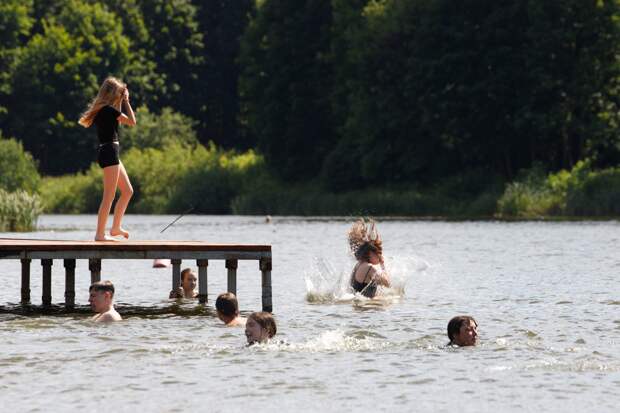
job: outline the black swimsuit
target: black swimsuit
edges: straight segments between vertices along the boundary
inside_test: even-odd
[[[119,153],[120,147],[118,137],[118,122],[117,118],[122,114],[118,110],[111,106],[104,106],[97,114],[93,122],[97,127],[97,133],[99,141],[97,160],[100,167],[103,168],[111,166],[120,164]]]
[[[359,264],[354,268],[351,278],[351,286],[355,291],[360,293],[366,297],[373,298],[376,294],[377,290],[377,286],[374,281],[366,282],[359,282],[355,279],[355,275],[358,268]],[[366,281],[372,267],[370,267],[367,272],[363,280]]]

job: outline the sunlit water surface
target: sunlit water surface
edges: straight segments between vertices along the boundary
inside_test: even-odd
[[[261,217],[224,217],[186,216],[165,232],[159,233],[175,216],[128,216],[125,222],[134,239],[200,240],[217,243],[267,243],[273,245],[273,299],[280,343],[246,348],[242,329],[223,327],[213,314],[213,299],[227,288],[224,262],[209,262],[209,302],[206,308],[192,302],[176,303],[166,299],[171,285],[171,269],[153,269],[148,261],[103,261],[102,278],[114,281],[118,308],[125,321],[111,325],[96,325],[88,320],[87,291],[90,278],[86,261],[78,261],[76,276],[76,313],[19,315],[15,306],[20,296],[19,261],[0,261],[0,341],[0,405],[13,411],[180,411],[263,411],[269,407],[287,411],[551,411],[617,411],[620,400],[620,256],[618,252],[620,226],[617,222],[535,223],[379,221],[386,257],[396,285],[383,300],[370,302],[354,297],[343,288],[353,264],[344,239],[351,220],[274,218],[270,224]],[[91,240],[95,216],[42,216],[38,233],[0,235],[6,237]],[[478,320],[481,343],[477,348],[446,349],[446,322],[456,314],[471,314]],[[239,262],[238,295],[242,312],[260,311],[260,274],[257,262]],[[53,302],[63,303],[64,271],[61,261],[53,262]],[[32,261],[32,300],[39,305],[41,294],[41,268],[38,261]]]

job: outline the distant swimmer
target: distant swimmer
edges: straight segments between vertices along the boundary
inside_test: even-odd
[[[238,326],[246,326],[246,319],[239,315],[239,310],[238,301],[234,293],[227,292],[219,295],[216,300],[216,305],[215,303],[218,318],[227,326],[231,327]]]
[[[465,315],[460,315],[452,318],[449,322],[447,328],[447,333],[450,341],[448,345],[459,346],[475,346],[478,341],[478,336],[477,329],[478,325],[476,321],[473,317]]]
[[[353,225],[349,231],[348,236],[348,240],[350,248],[357,261],[351,275],[350,283],[353,290],[367,297],[372,298],[376,296],[378,286],[391,287],[390,277],[384,266],[384,259],[382,253],[382,242],[374,221],[370,220],[367,224],[363,219],[359,219]]]
[[[177,298],[175,299],[184,298],[189,299],[196,298],[198,295],[195,290],[197,283],[197,276],[194,271],[191,270],[191,268],[185,268],[181,273],[181,285],[174,290],[171,290],[169,296],[170,299]]]
[[[276,335],[277,330],[275,320],[270,312],[253,312],[247,319],[245,330],[245,334],[247,339],[248,345],[252,345],[258,343],[263,343],[268,341]]]
[[[100,322],[110,322],[123,320],[118,312],[114,309],[114,294],[115,290],[112,282],[106,280],[93,283],[89,289],[89,302],[93,311],[97,313],[92,319],[93,321]]]

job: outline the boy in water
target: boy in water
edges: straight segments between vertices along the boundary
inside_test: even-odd
[[[275,321],[271,313],[265,312],[253,312],[248,318],[246,324],[245,333],[247,340],[249,346],[257,343],[262,343],[266,342],[275,336],[277,330]]]
[[[228,293],[223,293],[218,296],[216,302],[216,306],[218,318],[227,326],[231,327],[236,326],[245,326],[246,322],[246,318],[240,317],[237,298],[233,293],[227,292]]]
[[[89,302],[93,311],[98,313],[91,319],[96,322],[110,322],[123,320],[119,313],[115,309],[113,299],[115,290],[113,284],[107,280],[105,281],[99,281],[92,284],[89,289]]]
[[[452,318],[449,322],[447,327],[447,331],[450,342],[448,345],[460,346],[476,346],[478,339],[477,327],[478,325],[476,321],[473,317],[465,315],[460,315]]]

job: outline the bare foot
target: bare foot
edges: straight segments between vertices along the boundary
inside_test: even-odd
[[[95,237],[95,241],[114,241],[118,242],[118,240],[112,237],[105,235],[103,237],[97,236]]]
[[[118,228],[114,229],[114,228],[110,230],[110,235],[113,236],[122,236],[127,239],[128,239],[129,235],[129,232],[121,228]]]

